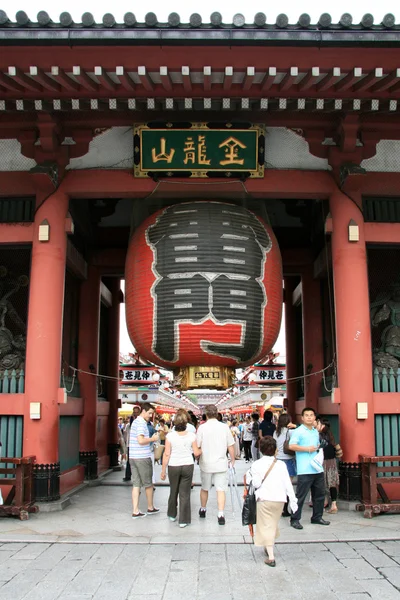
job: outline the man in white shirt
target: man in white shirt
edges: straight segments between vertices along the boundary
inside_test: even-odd
[[[197,432],[197,445],[202,451],[200,460],[201,480],[201,490],[200,494],[201,506],[199,513],[200,518],[205,518],[209,491],[213,483],[216,489],[217,494],[218,516],[218,523],[225,526],[225,519],[224,512],[226,496],[228,476],[228,466],[227,451],[229,454],[232,467],[235,463],[234,442],[233,437],[227,425],[217,420],[218,414],[217,408],[213,404],[206,407],[207,422],[201,424]]]
[[[152,405],[144,402],[141,406],[141,413],[133,422],[130,431],[129,457],[132,473],[132,499],[133,509],[132,518],[135,519],[159,513],[159,509],[154,507],[153,500],[153,484],[152,480],[153,472],[151,443],[158,441],[158,434],[149,435],[148,423],[154,415],[154,409]],[[139,500],[141,487],[145,488],[146,497],[148,506],[147,513],[141,513],[139,509]]]

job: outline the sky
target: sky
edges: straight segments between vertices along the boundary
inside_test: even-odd
[[[41,0],[37,2],[30,0],[2,0],[1,7],[13,21],[17,10],[24,10],[32,21],[36,21],[36,15],[41,9],[48,12],[53,21],[57,21],[61,12],[66,11],[70,12],[75,22],[81,22],[82,12],[91,12],[97,22],[101,22],[102,16],[111,11],[118,22],[123,22],[123,16],[125,12],[133,12],[138,22],[143,22],[145,14],[153,11],[157,16],[160,22],[167,21],[168,15],[172,12],[177,12],[181,17],[181,22],[188,22],[191,13],[200,13],[204,23],[209,22],[210,15],[216,11],[222,13],[224,23],[232,23],[233,16],[237,13],[244,14],[247,23],[253,22],[254,16],[257,12],[264,12],[267,17],[267,23],[274,23],[277,15],[282,12],[288,15],[290,23],[296,23],[301,13],[308,13],[311,17],[312,23],[317,22],[319,17],[322,13],[327,12],[332,16],[333,22],[337,23],[343,13],[350,12],[353,17],[353,23],[359,23],[364,14],[371,13],[375,19],[375,24],[379,24],[386,13],[393,13],[397,19],[399,12],[394,1],[382,0],[378,3],[374,0],[338,0],[334,2],[327,0],[323,3],[311,0],[282,0],[272,6],[264,0],[184,0],[173,0],[168,2],[157,0],[147,0],[147,2],[137,4],[120,0],[111,4],[104,0]]]

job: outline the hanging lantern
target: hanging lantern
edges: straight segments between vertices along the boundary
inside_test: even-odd
[[[282,271],[280,251],[274,234],[269,225],[245,208],[220,202],[198,201],[175,205],[159,211],[143,222],[132,237],[128,250],[126,268],[126,312],[128,332],[139,355],[156,364],[167,368],[192,367],[191,377],[204,385],[230,387],[229,382],[215,383],[221,368],[235,368],[252,364],[267,354],[273,346],[279,333],[282,307]],[[185,381],[186,387],[190,387],[190,381]]]

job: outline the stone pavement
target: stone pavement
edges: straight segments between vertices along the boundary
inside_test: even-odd
[[[106,477],[105,483],[116,483],[121,485],[101,485],[97,487],[87,487],[71,498],[71,504],[63,512],[31,514],[28,521],[21,522],[14,518],[0,518],[0,542],[75,542],[149,544],[183,543],[243,544],[252,542],[247,528],[241,525],[241,514],[236,497],[233,512],[230,494],[228,493],[226,512],[226,527],[218,527],[215,492],[211,490],[207,518],[200,520],[198,516],[200,487],[196,486],[192,492],[192,525],[183,530],[167,519],[166,511],[169,492],[168,486],[156,486],[155,503],[161,510],[160,514],[133,521],[131,517],[131,488],[129,484],[122,484],[123,473],[115,472]],[[340,510],[338,514],[329,516],[331,527],[323,527],[310,524],[311,509],[306,505],[303,515],[304,530],[299,532],[290,527],[287,519],[281,519],[281,535],[279,542],[293,543],[304,542],[366,541],[400,539],[400,515],[381,515],[371,519],[364,519],[362,513]],[[248,466],[240,460],[237,464],[237,480],[243,482],[243,473]],[[196,465],[195,482],[199,481],[199,473]],[[145,511],[145,502],[142,493],[141,508]],[[160,468],[156,465],[156,472],[158,476]],[[241,495],[243,488],[238,488]]]
[[[133,545],[115,544],[84,544],[8,543],[0,545],[0,600],[241,600],[245,598],[258,598],[292,600],[391,600],[400,599],[400,541],[390,542],[289,544],[279,545],[276,554],[277,568],[265,567],[262,549],[246,544],[137,544]]]
[[[370,598],[380,600],[400,599],[400,515],[382,515],[365,520],[360,512],[340,510],[337,515],[329,515],[331,527],[310,525],[311,508],[305,507],[302,521],[305,529],[299,532],[291,528],[287,519],[280,520],[281,536],[276,547],[277,568],[264,566],[263,550],[253,546],[246,527],[242,527],[239,507],[232,504],[228,493],[226,527],[218,526],[215,494],[212,490],[206,519],[198,519],[199,486],[192,490],[192,524],[183,530],[167,519],[166,510],[169,487],[157,486],[155,497],[160,514],[133,521],[131,517],[131,489],[129,484],[122,484],[123,473],[111,473],[99,487],[86,487],[71,497],[71,505],[61,512],[41,512],[23,523],[13,518],[0,518],[0,600],[209,600],[240,600],[255,597],[288,600],[363,600]],[[242,461],[237,467],[239,482],[247,466]],[[199,482],[199,474],[196,467],[195,482]],[[145,509],[143,497],[140,506]]]

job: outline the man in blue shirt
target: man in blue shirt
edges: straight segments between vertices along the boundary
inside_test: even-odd
[[[293,432],[290,439],[289,448],[296,452],[297,480],[296,494],[298,501],[298,510],[291,517],[291,526],[299,530],[304,528],[300,522],[303,504],[310,490],[313,503],[313,511],[311,523],[321,525],[328,525],[331,523],[322,518],[323,514],[325,494],[325,481],[323,467],[321,473],[313,459],[317,456],[319,445],[319,434],[314,425],[316,415],[314,409],[306,406],[302,411],[302,418],[303,424],[295,430]]]

